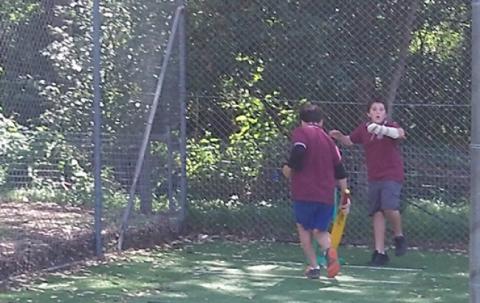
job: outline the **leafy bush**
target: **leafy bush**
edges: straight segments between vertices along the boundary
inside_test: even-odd
[[[227,234],[257,238],[273,238],[284,241],[297,240],[294,221],[290,202],[285,200],[271,201],[259,201],[252,203],[245,203],[237,198],[226,200],[192,200],[189,204],[187,227],[191,230],[210,234]],[[443,202],[423,200],[406,201],[407,206],[403,212],[404,230],[410,244],[414,246],[425,247],[466,249],[468,242],[468,204],[465,200],[462,207],[457,205],[453,207]],[[372,242],[371,226],[371,220],[367,215],[366,204],[358,200],[349,215],[344,236],[344,243],[366,245]],[[387,242],[391,239],[389,232]]]
[[[82,135],[78,134],[74,141],[68,141],[64,134],[52,131],[44,127],[38,127],[33,131],[21,126],[13,120],[5,117],[0,112],[0,189],[3,193],[3,198],[8,199],[32,201],[43,201],[84,205],[92,204],[93,196],[93,180],[91,158],[91,151],[87,144],[78,139]],[[102,171],[106,204],[117,204],[126,200],[124,192],[114,178],[111,170],[107,168]]]
[[[210,199],[218,198],[223,199],[233,195],[239,195],[242,199],[250,195],[254,201],[260,197],[253,197],[260,189],[255,187],[259,179],[264,178],[265,171],[269,171],[274,167],[279,167],[285,156],[286,134],[296,119],[286,100],[281,102],[276,99],[277,93],[265,94],[257,88],[262,79],[263,65],[262,61],[245,56],[238,56],[236,60],[241,63],[239,69],[247,69],[249,74],[247,82],[241,78],[247,72],[240,70],[236,73],[239,77],[224,77],[223,84],[223,92],[221,100],[216,100],[225,115],[230,118],[233,124],[231,132],[225,129],[220,121],[212,121],[218,128],[218,132],[215,136],[211,131],[204,131],[202,135],[191,138],[188,142],[188,149],[187,170],[189,177],[189,192],[192,197],[200,197]],[[195,116],[195,112],[191,112],[191,117]]]

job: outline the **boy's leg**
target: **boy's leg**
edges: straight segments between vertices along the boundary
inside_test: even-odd
[[[395,256],[401,256],[405,254],[407,250],[407,243],[402,230],[402,223],[400,211],[400,195],[402,184],[397,182],[385,182],[385,186],[382,192],[382,207],[385,213],[385,216],[392,226],[394,234],[395,252]]]
[[[302,225],[297,223],[297,229],[302,249],[311,267],[318,267],[317,259],[316,256],[315,251],[312,244],[311,237],[311,233],[309,230],[305,230],[303,226]]]
[[[313,234],[320,247],[322,251],[326,251],[329,247],[330,249],[331,241],[329,232],[323,231],[317,230],[319,229],[314,229]]]
[[[396,210],[385,210],[385,215],[387,219],[392,226],[395,238],[396,237],[403,236],[401,217],[400,211]]]
[[[402,231],[401,215],[399,211],[397,210],[387,210],[386,209],[385,214],[389,222],[391,223],[394,233],[395,255],[398,256],[402,256],[406,253],[407,249],[407,243]]]
[[[331,238],[328,229],[332,219],[333,209],[333,205],[319,203],[315,213],[315,227],[313,230],[313,234],[318,243],[325,254],[327,261],[327,277],[334,278],[338,274],[340,270],[340,266],[336,249],[331,247]]]
[[[384,215],[382,211],[376,211],[372,216],[375,249],[372,255],[369,265],[374,266],[383,266],[387,264],[390,259],[385,251],[385,243],[384,245],[385,237],[385,232],[386,228]]]
[[[293,201],[293,209],[295,214],[297,230],[299,237],[300,242],[304,253],[310,265],[314,267],[318,266],[315,251],[312,245],[312,231],[314,227],[312,223],[312,214],[314,211],[314,205],[311,203],[307,203],[299,201]]]
[[[338,258],[337,252],[335,248],[331,248],[331,242],[330,233],[326,231],[320,231],[322,230],[314,229],[313,234],[318,243],[325,254],[327,261],[327,275],[329,278],[333,278],[339,273],[340,269],[340,264]]]
[[[383,254],[385,253],[385,233],[386,229],[385,218],[383,212],[379,211],[378,211],[373,214],[373,224],[374,242],[375,250],[380,253]]]
[[[305,229],[302,225],[297,223],[297,228],[301,244],[304,254],[308,261],[309,265],[306,270],[305,273],[306,276],[311,279],[318,279],[320,276],[320,268],[317,262],[316,254],[314,249],[312,245],[311,232]]]
[[[374,241],[374,245],[375,249],[372,255],[371,260],[369,264],[373,266],[380,266],[385,265],[388,261],[388,257],[385,251],[385,247],[384,243],[385,239],[385,219],[384,215],[382,211],[382,194],[383,182],[374,182],[369,182],[368,189],[369,214],[372,218],[373,231]]]

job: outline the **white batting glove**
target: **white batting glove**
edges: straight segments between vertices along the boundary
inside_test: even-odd
[[[367,131],[370,133],[376,134],[376,135],[380,134],[381,128],[382,126],[376,123],[370,123],[367,127]]]
[[[367,131],[371,133],[373,133],[377,135],[383,135],[396,139],[400,136],[399,130],[397,128],[393,127],[389,127],[384,125],[380,125],[376,123],[372,123],[367,126]]]

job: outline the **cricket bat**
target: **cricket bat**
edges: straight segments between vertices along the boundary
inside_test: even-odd
[[[337,249],[341,241],[343,234],[347,218],[348,215],[344,213],[341,209],[341,207],[339,207],[337,216],[332,226],[331,233],[331,247]],[[347,189],[344,194],[340,205],[344,205],[348,203],[350,199],[350,191]]]

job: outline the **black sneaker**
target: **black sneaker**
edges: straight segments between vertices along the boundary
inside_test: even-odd
[[[372,258],[370,262],[369,263],[370,266],[382,266],[386,265],[389,261],[389,257],[388,257],[387,253],[382,254],[375,250],[373,254],[372,253]]]
[[[311,267],[308,267],[305,271],[305,276],[310,279],[319,279],[320,277],[320,267],[315,268]]]
[[[407,250],[407,244],[406,240],[404,236],[399,236],[394,238],[395,248],[395,255],[398,256],[404,256]]]

